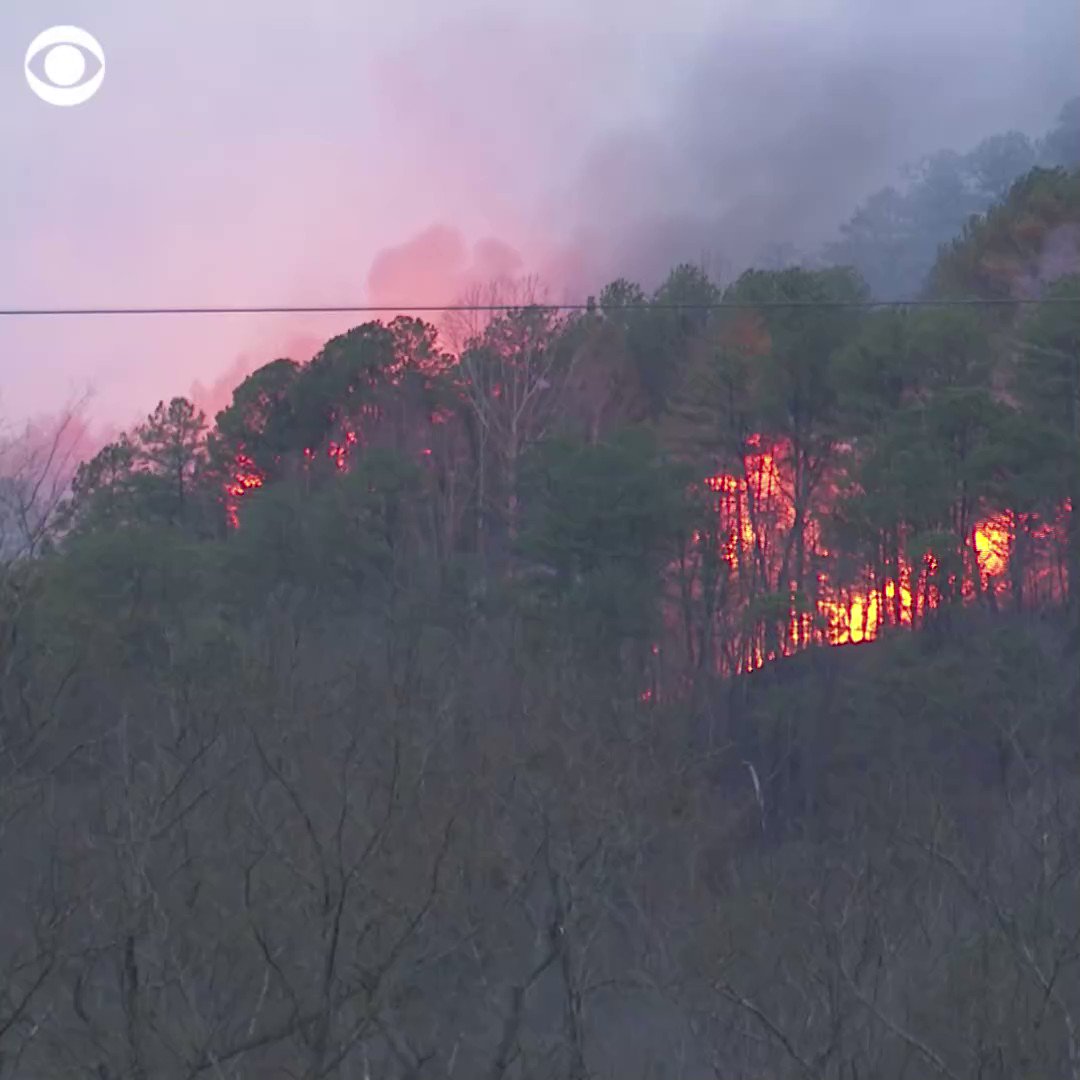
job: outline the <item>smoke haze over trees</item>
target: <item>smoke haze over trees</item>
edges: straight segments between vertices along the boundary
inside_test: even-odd
[[[582,312],[552,310],[535,281],[490,287],[503,312],[460,312],[442,328],[410,315],[363,322],[327,339],[311,359],[265,358],[212,417],[184,397],[167,398],[77,467],[78,418],[4,442],[0,551],[0,1078],[212,1078],[585,1080],[678,1077],[1042,1079],[1080,1076],[1078,652],[1080,623],[1080,167],[1010,170],[1063,140],[1030,146],[1012,137],[931,164],[902,197],[904,207],[941,207],[940,186],[989,207],[955,229],[942,214],[910,210],[911,263],[926,259],[933,230],[950,228],[917,288],[938,307],[866,307],[873,286],[850,265],[755,266],[728,283],[684,262],[653,287],[619,276]],[[431,236],[452,261],[469,259],[451,235]]]
[[[517,259],[521,273],[542,275],[556,299],[580,298],[622,275],[652,291],[679,262],[701,263],[724,283],[789,244],[802,256],[817,252],[872,192],[899,179],[900,167],[944,148],[963,154],[985,137],[1017,130],[1036,140],[1052,126],[1063,102],[1080,94],[1075,60],[1080,14],[1072,0],[1038,0],[1033,4],[865,0],[803,0],[761,8],[744,1],[681,0],[662,6],[601,0],[582,7],[561,0],[540,6],[407,0],[373,18],[346,0],[304,6],[277,0],[147,7],[105,0],[94,7],[94,29],[115,61],[107,86],[78,116],[46,109],[18,83],[0,121],[10,167],[0,171],[0,209],[7,251],[0,289],[8,306],[446,302]],[[242,357],[248,372],[269,355],[309,359],[323,341],[349,327],[346,317],[270,317],[159,322],[5,320],[0,326],[5,414],[19,423],[93,387],[97,420],[128,428],[151,402],[198,384],[210,389]],[[40,28],[38,9],[15,6],[1,15],[5,38],[28,41]],[[932,257],[919,225],[919,259]],[[212,415],[225,401],[204,401]]]
[[[461,2],[320,0],[139,5],[100,0],[81,14],[110,57],[104,90],[83,109],[42,109],[12,69],[5,78],[0,177],[0,308],[385,303],[372,315],[0,320],[0,1080],[1080,1080],[1080,10],[1074,0],[778,0]],[[29,41],[41,28],[39,4],[0,11],[4,40]],[[407,311],[463,300],[466,311]]]

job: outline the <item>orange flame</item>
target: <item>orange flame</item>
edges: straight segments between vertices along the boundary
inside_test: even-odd
[[[1001,577],[1006,573],[1015,537],[1015,526],[1014,515],[1007,511],[979,523],[974,530],[974,545],[984,588],[988,587],[992,579]]]
[[[239,528],[238,508],[240,499],[252,490],[262,487],[264,483],[264,477],[250,457],[239,452],[234,459],[235,468],[231,480],[225,485],[227,521],[232,529]]]
[[[958,587],[961,598],[972,601],[978,594],[1004,596],[1011,587],[1009,571],[1019,525],[1015,514],[1008,510],[989,514],[977,522],[967,542],[968,561],[960,580],[941,581],[939,558],[928,551],[916,568],[900,555],[897,566],[882,580],[869,565],[855,584],[842,588],[832,582],[827,571],[818,571],[810,611],[797,609],[794,587],[784,635],[776,648],[765,648],[764,638],[752,633],[737,667],[749,672],[782,655],[789,655],[815,640],[838,646],[874,641],[887,625],[915,625],[928,611],[942,604],[943,589]],[[749,438],[742,476],[724,472],[704,478],[703,487],[713,495],[721,556],[736,576],[743,560],[774,567],[777,552],[785,547],[785,535],[795,524],[794,502],[784,444],[763,447],[760,436]],[[820,538],[820,522],[811,514],[805,522],[805,548],[820,563],[830,558]],[[1031,532],[1033,539],[1064,535],[1063,514],[1058,520]],[[1048,567],[1029,570],[1034,580],[1047,578]],[[698,548],[705,538],[696,530],[691,539]]]

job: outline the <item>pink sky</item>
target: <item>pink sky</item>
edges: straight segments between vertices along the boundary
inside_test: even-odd
[[[911,156],[1013,127],[1039,132],[1077,87],[1065,44],[1080,33],[1080,17],[1072,0],[913,2],[899,12],[892,0],[789,0],[764,14],[751,0],[621,0],[447,3],[427,0],[364,7],[351,0],[189,0],[137,5],[121,0],[39,0],[0,11],[0,38],[8,44],[0,76],[0,237],[0,307],[451,303],[474,282],[510,273],[541,273],[557,297],[582,296],[627,265],[632,273],[656,273],[666,260],[701,257],[695,214],[729,225],[735,258],[780,221],[795,239],[814,238]],[[15,421],[53,410],[90,388],[95,423],[126,425],[148,413],[161,397],[196,391],[215,408],[245,371],[284,354],[305,360],[322,341],[358,320],[340,316],[0,320],[0,413]],[[29,93],[19,63],[25,44],[53,22],[83,25],[100,39],[107,53],[107,78],[97,98],[75,109],[50,108]],[[797,162],[819,144],[831,147],[803,171]]]

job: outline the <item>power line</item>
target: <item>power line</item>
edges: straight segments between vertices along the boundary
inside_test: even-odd
[[[733,309],[868,308],[902,307],[909,308],[962,306],[977,307],[1044,306],[1063,304],[1080,304],[1080,296],[1009,299],[972,298],[966,299],[875,300],[847,301],[798,301],[794,300],[732,301],[675,304],[646,302],[638,304],[602,305],[598,303],[457,305],[380,305],[208,307],[26,308],[0,309],[0,317],[163,316],[290,314],[375,314],[392,312],[425,313],[486,313],[534,310],[553,312],[570,311],[696,311]]]

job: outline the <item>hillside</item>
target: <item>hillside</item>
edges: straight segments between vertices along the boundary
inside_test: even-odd
[[[310,606],[283,588],[272,605],[223,626],[220,610],[195,598],[181,553],[158,542],[122,593],[94,583],[86,563],[41,592],[5,655],[3,829],[4,1020],[21,1077],[57,1076],[74,1060],[116,1077],[137,1060],[151,1076],[210,1075],[236,1061],[240,1076],[292,1076],[363,1036],[374,1075],[565,1076],[582,1060],[594,1077],[669,1077],[675,1056],[688,1074],[901,1077],[912,1071],[1016,1078],[1068,1075],[1079,911],[1077,669],[1059,618],[971,611],[914,635],[899,630],[863,647],[816,647],[739,679],[705,686],[697,704],[640,702],[586,656],[555,666],[507,617],[483,617],[404,602],[389,623]]]
[[[280,357],[251,374],[212,423],[186,398],[171,399],[80,467],[69,490],[42,510],[32,471],[11,479],[26,541],[0,575],[0,1077],[135,1080],[358,1077],[547,1080],[694,1078],[1036,1080],[1080,1075],[1080,819],[1077,628],[1080,623],[1080,269],[1045,242],[1080,221],[1080,172],[1034,170],[942,253],[925,305],[878,308],[850,267],[750,271],[723,290],[696,267],[678,266],[655,295],[616,280],[581,312],[514,300],[449,351],[438,327],[410,317],[368,322],[330,340],[307,365]]]

